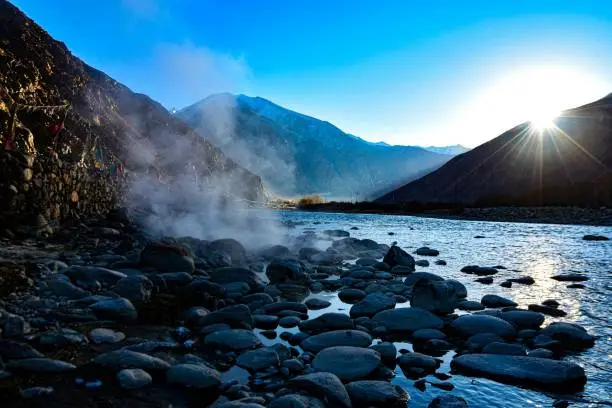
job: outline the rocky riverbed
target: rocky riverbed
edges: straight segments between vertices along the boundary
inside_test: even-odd
[[[471,301],[461,278],[447,279],[432,273],[414,271],[418,265],[445,263],[439,249],[423,247],[409,253],[400,247],[351,237],[348,230],[328,230],[288,236],[283,244],[251,252],[235,239],[206,240],[149,236],[132,223],[127,211],[117,211],[109,216],[62,228],[56,235],[45,240],[4,240],[0,252],[1,340],[0,388],[9,406],[115,406],[312,407],[402,407],[411,405],[409,391],[393,382],[398,368],[415,389],[436,388],[444,392],[427,403],[431,407],[480,406],[455,394],[455,378],[471,376],[548,392],[579,392],[588,380],[583,367],[568,358],[594,346],[598,340],[581,326],[562,321],[564,312],[553,298],[521,309],[512,299],[492,294]],[[459,275],[469,280],[490,278],[503,270],[501,265],[486,266],[466,265]],[[584,284],[584,274],[561,274],[556,281],[577,285]],[[333,308],[328,298],[332,292],[349,308]],[[516,277],[509,284],[530,286],[529,277]],[[454,352],[449,371],[440,356]],[[558,316],[556,323],[545,322],[546,316]],[[567,406],[567,402],[559,399],[554,406]]]

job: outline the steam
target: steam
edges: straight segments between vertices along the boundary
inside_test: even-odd
[[[208,240],[223,238],[234,238],[250,249],[255,249],[281,243],[285,233],[274,213],[268,210],[250,208],[251,201],[259,197],[249,197],[247,193],[258,181],[242,169],[226,161],[218,172],[209,169],[210,157],[203,157],[206,153],[205,149],[199,149],[192,139],[183,135],[172,134],[170,126],[151,125],[143,115],[133,115],[127,119],[136,131],[126,144],[126,153],[129,171],[126,201],[127,206],[133,209],[139,221],[150,234],[162,236],[188,236]],[[187,44],[160,46],[159,53],[163,75],[156,79],[180,93],[182,98],[200,99],[219,87],[233,87],[237,83],[247,83],[249,70],[244,60],[216,53],[208,49]],[[207,132],[199,134],[219,147],[223,147],[221,142],[234,129],[236,117],[233,111],[224,109],[216,113]],[[249,163],[249,153],[245,148],[236,161],[240,164]],[[160,65],[150,68],[157,71]]]

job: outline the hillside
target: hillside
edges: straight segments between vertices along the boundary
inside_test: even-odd
[[[391,146],[379,143],[371,143],[342,131],[332,124],[284,108],[262,98],[253,98],[242,95],[218,94],[209,97],[178,112],[178,116],[191,126],[210,136],[213,143],[233,159],[251,171],[259,175],[275,194],[288,197],[310,194],[321,194],[328,198],[345,199],[357,199],[372,198],[437,168],[451,157],[435,153],[417,147],[403,146]]]
[[[486,143],[454,158],[437,170],[423,177],[379,198],[376,202],[385,203],[419,202],[428,203],[442,202],[476,205],[612,205],[612,94],[595,102],[566,111],[555,120],[556,128],[539,132],[531,128],[530,123],[523,123]]]
[[[87,167],[103,170],[120,167],[135,177],[147,175],[171,187],[173,180],[189,175],[194,176],[203,184],[214,180],[215,187],[222,186],[223,194],[243,197],[254,200],[261,196],[262,186],[260,178],[245,170],[210,144],[207,140],[146,95],[138,94],[71,54],[66,45],[53,39],[39,26],[9,2],[0,0],[0,142],[5,149],[31,155],[39,159],[45,157],[58,157],[64,166]],[[63,123],[63,129],[58,134],[48,131],[49,127]]]

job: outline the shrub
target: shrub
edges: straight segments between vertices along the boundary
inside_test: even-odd
[[[324,200],[321,196],[317,195],[311,195],[303,197],[298,201],[298,207],[302,207],[320,204],[324,204]]]

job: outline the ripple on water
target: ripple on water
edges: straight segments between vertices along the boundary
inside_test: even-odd
[[[597,337],[596,347],[566,358],[582,365],[587,373],[588,381],[583,394],[555,395],[502,384],[485,379],[455,375],[449,380],[456,386],[452,393],[465,398],[472,407],[550,407],[555,399],[565,399],[575,402],[575,407],[595,406],[585,401],[604,402],[612,401],[610,373],[612,369],[612,329],[608,320],[612,312],[610,276],[612,269],[612,241],[588,242],[581,239],[586,234],[612,235],[612,227],[466,221],[398,216],[359,214],[313,213],[294,211],[280,211],[279,216],[284,221],[304,222],[291,232],[299,235],[306,229],[320,233],[327,229],[342,229],[350,231],[352,237],[372,239],[380,243],[390,244],[394,241],[411,253],[421,246],[428,246],[441,251],[437,259],[448,261],[446,266],[432,264],[416,269],[434,273],[446,278],[455,278],[467,286],[469,300],[480,300],[484,294],[495,294],[512,299],[522,307],[554,298],[568,314],[565,318],[546,317],[545,325],[554,321],[567,321],[579,323]],[[397,368],[394,382],[404,387],[410,392],[414,406],[426,406],[430,400],[447,392],[430,386],[422,393]],[[495,274],[492,286],[474,283],[475,276],[458,272],[462,267],[471,264],[486,266],[502,265],[506,267]],[[585,289],[567,289],[568,283],[554,281],[551,276],[572,271],[583,272],[589,276]],[[351,306],[340,301],[334,293],[322,292],[313,296],[329,300],[333,304],[328,308],[309,312],[310,319],[328,312],[340,311],[346,314]],[[505,280],[523,275],[534,277],[535,284],[528,286],[515,283],[510,289],[498,286]],[[438,371],[448,373],[453,351],[443,356],[443,364]],[[270,340],[260,335],[265,344],[280,342],[288,346],[287,342],[278,339]],[[409,343],[396,343],[397,348],[413,349]],[[295,333],[298,328],[277,330]],[[426,380],[440,381],[429,375]],[[358,225],[359,230],[349,230]]]

